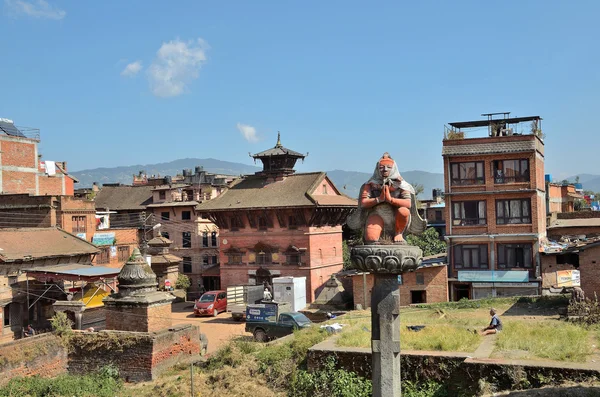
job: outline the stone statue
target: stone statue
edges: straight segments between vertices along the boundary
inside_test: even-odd
[[[348,218],[347,223],[350,228],[357,230],[363,228],[365,244],[378,244],[383,238],[388,237],[393,240],[394,244],[406,244],[403,233],[420,234],[425,230],[427,223],[419,215],[416,206],[416,200],[414,188],[402,179],[395,162],[386,151],[377,163],[373,175],[366,183],[362,185],[358,202],[358,209]]]

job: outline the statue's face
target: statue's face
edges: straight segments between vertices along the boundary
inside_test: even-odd
[[[382,177],[386,178],[389,177],[393,167],[393,161],[391,161],[383,160],[379,162],[379,171]]]

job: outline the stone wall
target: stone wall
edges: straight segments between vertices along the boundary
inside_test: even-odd
[[[32,337],[18,340],[0,345],[0,372],[2,375],[0,378],[0,385],[7,383],[11,378],[19,376],[27,376],[40,375],[46,377],[52,377],[66,372],[67,366],[67,352],[60,339],[52,334],[42,334]]]
[[[465,395],[466,390],[474,393],[469,395],[478,395],[479,389],[478,381],[485,381],[498,387],[498,391],[523,387],[534,388],[549,384],[559,384],[563,382],[581,382],[594,380],[600,375],[599,371],[588,367],[584,364],[579,366],[559,364],[553,366],[532,361],[525,362],[521,365],[496,362],[492,360],[471,358],[464,353],[426,352],[402,352],[401,359],[401,379],[413,382],[424,382],[429,380],[444,384],[448,387],[449,395]],[[343,348],[335,347],[330,339],[315,346],[309,350],[307,358],[309,371],[316,371],[322,369],[330,357],[335,358],[337,368],[354,372],[358,375],[370,379],[372,375],[371,356],[371,349],[361,348]]]
[[[196,359],[200,353],[199,327],[189,325],[181,325],[173,328],[151,333],[141,332],[115,331],[105,331],[90,333],[83,332],[75,334],[71,339],[73,349],[68,354],[69,373],[82,374],[95,371],[109,364],[116,365],[119,369],[121,377],[126,381],[131,382],[149,381],[159,376],[164,370],[177,363]]]

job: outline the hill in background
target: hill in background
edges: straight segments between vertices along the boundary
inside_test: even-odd
[[[183,169],[193,169],[197,166],[202,166],[207,172],[232,175],[252,174],[262,169],[256,166],[213,159],[186,158],[169,162],[153,164],[111,167],[113,168],[100,168],[71,172],[79,181],[77,188],[89,187],[95,182],[99,184],[116,183],[131,184],[133,176],[144,170],[147,175],[173,176],[181,173]],[[340,191],[351,197],[358,197],[360,186],[371,177],[371,173],[337,170],[327,171],[328,175]],[[443,188],[443,174],[420,171],[406,171],[401,173],[404,179],[413,185],[420,184],[424,186],[424,191],[420,198],[425,199],[432,197],[432,188]]]

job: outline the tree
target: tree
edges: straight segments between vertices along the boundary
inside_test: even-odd
[[[350,249],[346,241],[343,241],[342,250],[343,248],[343,269],[346,270],[351,269],[352,267],[350,251]]]
[[[190,278],[186,275],[179,273],[175,286],[176,289],[182,289],[187,291],[190,288],[191,284]]]
[[[419,236],[413,235],[407,235],[407,244],[417,246],[422,249],[424,256],[428,256],[442,253],[446,252],[447,246],[445,242],[439,239],[439,235],[435,228],[428,228],[424,233]]]
[[[415,196],[417,197],[424,192],[424,186],[421,184],[417,183],[413,185],[413,187],[415,191]]]

